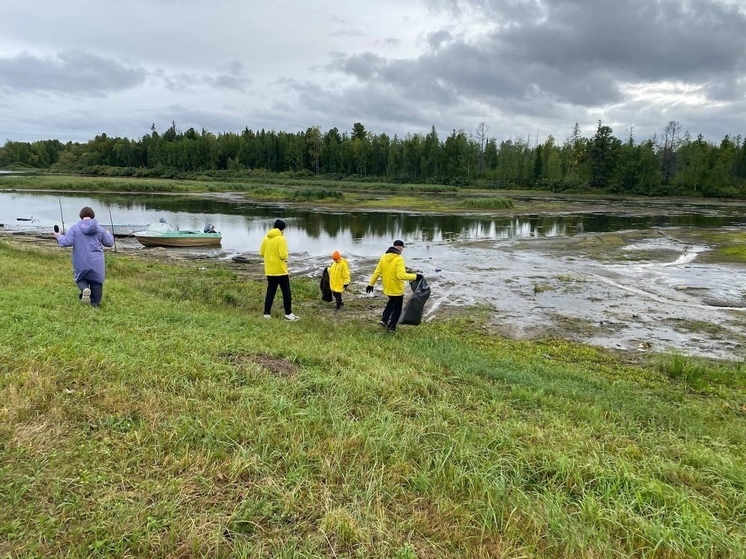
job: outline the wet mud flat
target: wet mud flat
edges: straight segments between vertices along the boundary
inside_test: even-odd
[[[624,351],[671,352],[710,358],[744,360],[746,353],[746,265],[714,262],[709,255],[711,247],[699,240],[695,231],[668,229],[558,238],[543,238],[506,243],[487,241],[464,243],[458,248],[462,263],[451,262],[437,273],[427,273],[433,292],[426,312],[432,316],[451,307],[483,307],[489,323],[500,334],[517,339],[558,337]]]
[[[407,265],[424,273],[432,289],[425,309],[424,323],[457,315],[472,315],[496,335],[517,339],[561,338],[627,352],[671,352],[700,357],[735,360],[746,360],[746,265],[718,261],[711,244],[701,238],[698,228],[667,228],[510,241],[489,239],[436,243],[408,239],[404,255]],[[376,321],[385,301],[378,284],[375,299],[365,294],[365,288],[378,260],[347,253],[353,279],[346,299],[355,298],[357,305],[346,308],[348,313],[359,313]],[[292,276],[319,277],[329,258],[293,252],[290,267]],[[261,269],[261,260],[249,253],[243,265]]]

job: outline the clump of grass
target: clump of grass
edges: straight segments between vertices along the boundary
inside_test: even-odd
[[[293,195],[293,199],[302,201],[323,200],[329,199],[340,200],[344,197],[343,193],[335,190],[321,189],[302,189],[294,192]]]
[[[574,282],[585,283],[586,279],[571,275],[566,274],[562,274],[557,276],[556,275],[557,280],[561,282]]]
[[[556,289],[556,287],[552,285],[547,283],[543,283],[535,282],[533,285],[533,291],[534,295],[549,291],[552,291]]]
[[[481,197],[477,198],[473,197],[471,198],[467,198],[459,202],[459,206],[463,208],[474,209],[510,209],[514,207],[514,202],[512,199],[504,197]]]
[[[741,388],[746,387],[746,379],[744,361],[710,363],[697,358],[676,354],[667,354],[659,357],[657,364],[658,369],[669,378],[683,383],[692,389],[698,391],[716,391],[718,387]]]

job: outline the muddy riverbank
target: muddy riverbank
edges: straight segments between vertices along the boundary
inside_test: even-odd
[[[434,258],[426,256],[433,243],[407,238],[406,264],[423,272],[433,289],[426,307],[425,322],[456,315],[474,316],[496,334],[516,339],[559,337],[627,352],[673,352],[711,358],[741,360],[746,359],[746,266],[716,258],[712,240],[699,229],[669,228],[564,237],[548,237],[518,240],[474,239],[441,242]],[[145,249],[132,239],[122,239],[117,242],[117,253],[161,261],[190,260],[229,267],[249,279],[262,280],[261,262],[255,253],[244,252],[245,262],[233,262],[234,253],[227,251],[205,251]],[[345,312],[375,318],[385,300],[378,289],[373,300],[365,294],[365,286],[378,258],[352,253],[347,254],[354,275]],[[291,243],[291,275],[317,278],[329,259],[321,255],[294,251]],[[47,236],[32,233],[12,234],[0,232],[0,239],[16,243],[53,244]]]

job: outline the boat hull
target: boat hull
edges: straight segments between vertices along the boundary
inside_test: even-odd
[[[185,233],[177,235],[169,234],[153,234],[135,233],[135,238],[143,245],[147,247],[221,247],[221,235],[212,234],[196,233],[191,234]]]

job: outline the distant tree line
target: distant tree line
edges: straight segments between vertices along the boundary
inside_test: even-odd
[[[595,136],[584,138],[577,123],[562,144],[550,136],[541,143],[520,138],[498,142],[488,135],[489,127],[482,122],[473,133],[454,130],[442,140],[434,128],[427,134],[409,134],[405,137],[371,133],[360,123],[355,123],[349,133],[333,128],[323,133],[318,126],[296,133],[244,129],[241,133],[228,132],[217,134],[204,130],[177,130],[176,123],[160,134],[153,125],[149,133],[135,140],[102,134],[85,143],[62,143],[57,140],[26,142],[7,141],[0,151],[0,168],[26,167],[91,174],[173,178],[199,175],[236,176],[256,171],[288,174],[292,176],[406,183],[427,183],[507,189],[537,189],[565,192],[600,191],[609,193],[743,198],[746,194],[746,147],[740,135],[733,138],[726,136],[718,145],[704,140],[701,135],[693,139],[677,120],[668,123],[660,135],[637,143],[631,128],[624,140],[614,137],[612,129],[599,121]]]

